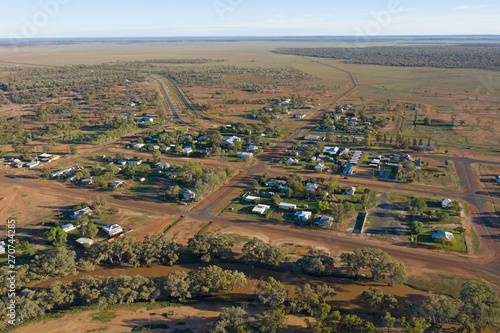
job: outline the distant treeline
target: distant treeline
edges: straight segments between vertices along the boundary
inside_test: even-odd
[[[212,62],[223,62],[227,60],[221,59],[215,59],[199,58],[197,59],[152,59],[144,61],[147,63],[151,63],[162,64],[160,63],[169,64],[204,64]]]
[[[463,46],[397,46],[354,48],[281,48],[274,51],[275,53],[324,58],[341,59],[348,63],[355,64],[369,64],[387,66],[420,67],[451,68],[469,68],[492,69],[500,69],[500,46],[489,46],[465,45]]]

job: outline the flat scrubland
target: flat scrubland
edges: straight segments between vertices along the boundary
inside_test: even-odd
[[[279,127],[283,138],[304,124],[304,120],[292,119],[294,112],[323,113],[331,105],[356,104],[360,109],[367,107],[366,114],[388,118],[388,126],[379,130],[390,135],[402,135],[438,146],[441,152],[449,148],[471,148],[478,152],[497,150],[500,137],[498,133],[500,92],[500,72],[475,69],[406,68],[347,64],[339,60],[317,59],[271,53],[278,47],[315,47],[325,45],[320,42],[258,42],[180,42],[117,44],[90,43],[84,44],[25,46],[16,51],[0,46],[0,66],[18,66],[22,69],[38,65],[57,66],[84,64],[110,66],[119,61],[131,66],[135,61],[148,75],[136,82],[109,85],[99,96],[72,96],[79,101],[76,111],[86,124],[81,128],[73,110],[64,111],[64,118],[44,118],[43,110],[49,105],[70,105],[70,98],[51,97],[33,104],[15,104],[8,90],[4,92],[7,103],[0,107],[0,116],[17,122],[3,122],[3,129],[22,138],[28,129],[37,135],[23,145],[33,148],[44,146],[47,152],[65,153],[62,167],[82,163],[90,169],[100,154],[124,153],[128,157],[137,155],[147,160],[151,152],[138,153],[124,148],[126,143],[133,143],[135,138],[124,140],[123,135],[147,130],[132,126],[117,134],[117,142],[103,147],[110,138],[105,138],[110,128],[120,128],[120,124],[109,124],[111,119],[129,112],[142,116],[170,113],[156,97],[161,92],[156,81],[151,80],[147,66],[152,65],[151,59],[200,59],[200,49],[203,57],[218,60],[193,64],[153,64],[164,73],[158,74],[165,84],[175,80],[194,108],[188,111],[179,96],[172,98],[185,122],[209,128],[236,123],[253,126],[254,131]],[[161,214],[117,206],[118,212],[103,217],[102,222],[117,223],[133,230],[140,239],[150,232],[158,234],[164,231],[185,247],[193,235],[213,231],[232,234],[237,247],[254,236],[285,249],[290,256],[304,255],[312,248],[326,248],[334,256],[346,251],[333,242],[302,242],[279,233],[279,228],[292,228],[291,218],[277,213],[270,219],[249,214],[252,206],[233,200],[234,211],[225,211],[221,217],[241,224],[208,221],[198,217],[180,215],[185,209],[179,209],[179,214]],[[101,310],[78,311],[20,327],[16,332],[56,330],[55,325],[76,331],[99,331],[120,332],[151,323],[167,325],[171,328],[187,328],[195,332],[207,330],[223,308],[217,304],[189,303],[179,307],[158,307],[153,310],[144,305],[107,308],[105,315]],[[431,262],[429,267],[417,261],[406,261],[409,278],[408,285],[390,287],[370,281],[294,276],[286,288],[292,293],[298,282],[320,283],[326,281],[337,290],[332,306],[370,315],[359,295],[372,285],[397,296],[400,301],[421,299],[425,293],[411,287],[457,297],[461,284],[472,277],[498,284],[498,277],[465,273],[456,269],[445,270]],[[87,199],[41,193],[20,186],[3,184],[0,188],[0,219],[14,218],[20,222],[20,240],[28,240],[40,248],[48,247],[43,234],[64,214]],[[382,198],[379,192],[373,193],[366,207],[361,204],[362,188],[353,198],[338,194],[337,200],[351,202],[357,206],[348,215],[342,228],[353,225],[358,212],[367,208],[380,216],[369,221],[368,227],[375,229],[369,240],[382,244],[389,239],[377,231],[388,227],[383,214],[391,214],[390,228],[397,228],[390,240],[409,243],[406,233],[410,220],[393,214],[408,212],[411,195],[395,190]],[[132,174],[126,188],[116,191],[94,188],[76,188],[89,197],[100,193],[128,200],[166,202],[166,191],[178,184],[151,172],[143,182]],[[466,254],[471,251],[465,238],[474,236],[471,229],[465,235],[457,234],[453,247],[435,246],[430,235],[437,230],[451,230],[462,223],[460,215],[454,213],[448,221],[438,221],[434,213],[440,210],[440,197],[425,197],[429,217],[417,217],[431,227],[416,240],[422,245]],[[453,164],[445,166],[431,161],[431,166],[441,166],[445,171],[437,173],[422,171],[413,184],[401,186],[402,192],[417,188],[459,191],[459,181]],[[281,114],[270,119],[267,123],[251,114],[278,100],[294,96],[304,97],[307,103],[319,103],[313,110],[294,109],[290,114]],[[154,267],[102,269],[89,274],[115,276],[119,274],[153,276],[164,276],[173,269],[186,270],[184,263],[181,267]],[[219,166],[247,167],[252,166],[228,156],[208,158],[202,173],[209,173]],[[276,224],[274,232],[256,232],[245,226],[249,219]],[[220,296],[244,302],[256,292],[247,287]],[[310,198],[287,200],[305,209],[319,210],[318,202]],[[289,316],[290,331],[304,329],[304,318]],[[481,179],[500,173],[499,167],[480,166]],[[63,190],[66,186],[55,180],[36,180],[36,184]],[[160,161],[180,165],[185,164],[182,157],[163,154]],[[127,107],[131,99],[146,98],[146,94],[152,98],[145,106]],[[213,77],[218,79],[201,84],[182,79],[191,76],[201,78]],[[352,85],[348,72],[352,73],[357,87],[344,98],[335,100]],[[488,182],[483,188],[492,196],[499,191],[497,184]],[[226,267],[237,268],[254,274],[259,270],[227,262]],[[51,123],[72,124],[72,130],[51,128]],[[302,172],[303,164],[297,167],[276,167],[281,171]],[[417,110],[395,107],[402,103],[419,103]],[[79,152],[70,157],[68,145],[75,143]],[[12,142],[5,142],[2,150],[12,155]],[[359,180],[362,186],[376,189],[376,184]],[[5,71],[0,79],[8,81],[13,73]],[[170,319],[161,315],[171,310],[176,314]],[[90,273],[62,278],[66,282]],[[274,276],[286,279],[288,275],[273,271]],[[226,197],[234,197],[235,193],[233,187]],[[75,135],[89,140],[74,141]],[[37,171],[28,171],[26,175],[37,175]],[[424,125],[424,118],[429,118],[430,124]],[[166,125],[159,123],[156,128],[163,129]],[[57,162],[48,166],[57,169]],[[266,165],[271,172],[275,165]],[[261,201],[272,204],[272,199]],[[497,214],[500,207],[494,203]]]

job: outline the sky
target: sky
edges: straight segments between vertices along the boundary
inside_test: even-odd
[[[21,1],[1,0],[2,16],[0,23],[0,38],[112,37],[170,37],[193,36],[372,36],[395,35],[449,35],[500,34],[500,3],[496,0],[431,0],[352,0],[348,1],[328,0],[146,0],[139,1],[125,0],[25,0]]]

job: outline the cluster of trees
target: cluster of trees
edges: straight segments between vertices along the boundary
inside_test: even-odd
[[[310,80],[314,77],[307,73],[292,67],[277,68],[267,67],[248,67],[228,66],[224,66],[197,68],[198,69],[177,67],[168,69],[168,75],[174,79],[177,83],[189,86],[206,86],[210,87],[219,86],[226,86],[233,80],[229,80],[229,76],[241,75],[245,75],[245,77],[252,76],[260,78],[264,78],[277,85],[289,86],[294,82],[301,82],[306,80]],[[253,83],[244,82],[238,81],[235,87],[242,89],[252,89],[265,90],[265,84],[260,84],[260,87],[254,87]]]
[[[281,48],[276,50],[275,53],[326,58],[341,59],[348,63],[357,64],[368,64],[388,66],[423,67],[450,68],[471,68],[494,69],[500,68],[500,47],[493,45],[489,46],[483,45],[442,46],[396,46],[353,48]]]
[[[78,95],[88,94],[92,95],[105,93],[106,88],[125,85],[129,82],[141,82],[146,78],[138,72],[133,72],[116,65],[109,69],[109,65],[104,65],[86,66],[80,65],[78,66],[67,66],[54,68],[42,67],[13,67],[9,69],[10,73],[8,80],[0,82],[0,89],[10,92],[12,98],[15,103],[26,104],[35,104],[48,98],[71,97],[78,97]]]
[[[178,59],[168,58],[164,58],[162,59],[152,59],[143,61],[146,63],[161,64],[204,64],[212,62],[217,62],[215,63],[227,61],[223,59],[195,58],[197,59]]]
[[[199,267],[188,272],[178,271],[173,272],[164,277],[158,278],[149,278],[141,276],[97,277],[86,276],[74,282],[66,284],[55,282],[45,289],[40,288],[16,294],[16,323],[35,317],[54,310],[60,310],[75,306],[105,306],[117,304],[140,302],[153,302],[161,300],[176,301],[182,301],[193,298],[203,298],[222,291],[229,291],[241,287],[247,283],[247,279],[243,273],[237,271],[225,270],[217,266]],[[0,304],[0,330],[8,327],[7,307],[9,303],[7,283],[0,285],[2,298]]]
[[[237,172],[237,170],[231,167],[227,168],[220,168],[212,169],[206,168],[202,163],[189,161],[182,166],[181,174],[182,173],[182,185],[191,188],[193,188],[196,193],[196,200],[199,200],[221,186],[226,179],[234,176]],[[177,185],[169,187],[165,194],[174,199],[178,197],[182,190],[181,186]]]
[[[341,253],[340,260],[342,264],[346,269],[348,275],[352,277],[357,277],[361,269],[365,269],[371,272],[371,277],[375,280],[389,279],[389,284],[392,285],[399,283],[403,283],[406,279],[406,270],[404,264],[396,261],[383,250],[376,248],[368,248],[357,249],[350,253]]]

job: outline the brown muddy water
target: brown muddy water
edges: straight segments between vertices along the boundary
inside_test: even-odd
[[[237,270],[244,273],[247,276],[248,282],[244,287],[236,289],[230,292],[217,295],[217,298],[232,301],[251,301],[256,292],[259,281],[267,277],[272,277],[283,283],[290,296],[294,296],[295,287],[307,283],[313,285],[322,284],[324,283],[334,288],[337,294],[331,301],[332,306],[346,309],[350,309],[363,312],[368,310],[366,304],[362,301],[361,293],[366,290],[371,286],[379,288],[385,292],[396,296],[401,304],[406,300],[410,300],[414,301],[420,299],[429,293],[421,291],[404,285],[396,285],[391,287],[384,283],[371,281],[372,280],[362,278],[358,279],[351,279],[340,277],[316,277],[288,272],[281,272],[258,268],[253,268],[247,265],[232,263],[217,263],[217,265],[224,269]],[[131,276],[141,275],[147,277],[160,277],[165,276],[174,271],[189,271],[198,267],[210,265],[208,264],[183,264],[185,265],[163,266],[157,266],[133,268],[129,267],[125,268],[120,268],[102,269],[91,272],[83,272],[77,275],[44,281],[31,287],[48,287],[53,281],[60,281],[64,283],[72,282],[86,276],[99,276],[108,277],[124,275]]]

